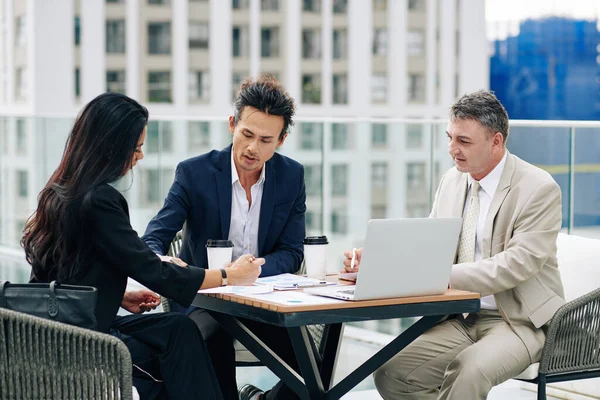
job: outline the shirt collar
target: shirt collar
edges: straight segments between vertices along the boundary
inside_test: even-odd
[[[503,157],[496,167],[487,175],[479,181],[481,187],[492,199],[496,191],[505,165],[508,153],[505,149],[505,153]],[[470,188],[470,186],[474,180],[470,174],[468,174],[468,184]]]
[[[234,161],[234,150],[232,146],[231,151],[231,158],[230,156],[231,164],[231,176],[232,182],[231,180],[232,185],[237,181],[239,181],[239,177]],[[256,184],[260,184],[264,183],[266,175],[266,169],[264,164],[262,168],[261,174]]]

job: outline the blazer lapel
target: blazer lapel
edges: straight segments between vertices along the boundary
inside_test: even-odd
[[[483,257],[488,259],[491,255],[491,242],[495,217],[499,210],[510,189],[513,174],[515,170],[516,164],[513,156],[506,149],[507,155],[506,162],[496,191],[490,205],[483,231],[482,249]]]
[[[227,239],[229,234],[231,214],[232,189],[231,176],[231,156],[232,146],[229,146],[228,148],[222,151],[218,162],[218,166],[221,170],[215,174],[215,180],[217,189],[218,207],[220,216],[221,228],[221,239]]]
[[[268,161],[263,168],[267,168],[265,172],[266,176],[263,189],[261,204],[258,238],[258,248],[259,256],[262,256],[267,234],[273,213],[275,190],[276,170],[272,167],[272,163]]]
[[[467,185],[468,181],[466,173],[463,173],[460,178],[457,187],[457,194],[454,198],[454,203],[452,209],[452,217],[458,217],[462,218],[466,196],[467,190]]]

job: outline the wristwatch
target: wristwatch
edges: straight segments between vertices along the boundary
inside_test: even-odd
[[[227,278],[227,274],[225,269],[220,269],[221,273],[221,278],[222,276],[221,282],[221,286],[227,286],[228,282]]]

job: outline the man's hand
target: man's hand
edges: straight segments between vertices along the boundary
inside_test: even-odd
[[[142,290],[125,292],[121,306],[123,308],[131,313],[138,314],[155,309],[160,303],[160,297],[155,293],[149,290],[144,289]]]
[[[228,285],[235,286],[241,286],[252,285],[259,276],[262,270],[261,266],[265,263],[265,258],[256,258],[250,254],[241,256],[226,269],[228,281]]]
[[[354,265],[351,265],[352,259],[352,251],[345,251],[344,253],[345,259],[343,263],[345,268],[345,269],[340,272],[345,273],[353,273],[358,272],[362,255],[363,248],[358,248],[355,252],[355,256]]]

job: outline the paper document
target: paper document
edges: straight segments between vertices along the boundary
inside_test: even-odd
[[[223,294],[224,293],[241,295],[252,294],[265,294],[273,292],[273,285],[259,285],[257,286],[223,286],[214,288],[198,290],[198,293],[202,294],[219,293]]]
[[[310,287],[320,286],[335,285],[337,282],[328,282],[324,280],[315,279],[293,274],[287,273],[268,277],[258,278],[255,283],[255,285],[272,285],[275,290],[291,290]]]
[[[347,301],[312,295],[307,293],[296,291],[274,291],[273,293],[260,295],[258,294],[254,294],[244,295],[244,297],[284,305],[290,306],[303,305],[317,305],[328,304],[347,303]]]

